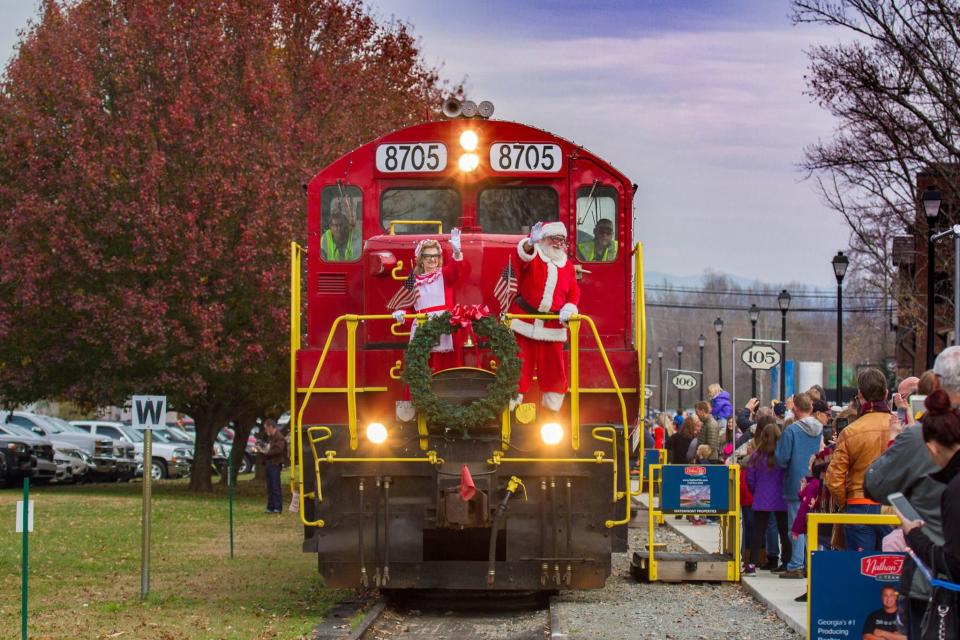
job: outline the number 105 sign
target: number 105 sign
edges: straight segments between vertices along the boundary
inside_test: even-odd
[[[757,344],[743,351],[741,355],[741,359],[749,368],[757,370],[768,370],[773,368],[780,364],[781,360],[781,354],[774,347],[767,345]]]

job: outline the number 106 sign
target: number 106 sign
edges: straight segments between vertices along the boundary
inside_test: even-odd
[[[757,370],[768,370],[773,368],[780,364],[781,360],[781,354],[774,347],[767,345],[757,344],[743,351],[741,355],[741,359],[749,368]]]

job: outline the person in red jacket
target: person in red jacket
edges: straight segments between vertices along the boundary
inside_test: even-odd
[[[535,373],[538,379],[542,405],[551,412],[558,412],[561,408],[568,384],[563,346],[567,339],[566,323],[579,312],[577,306],[580,294],[574,267],[567,255],[567,230],[562,222],[537,223],[533,227],[528,238],[524,238],[518,245],[518,294],[511,306],[511,314],[559,314],[559,320],[526,319],[515,318],[510,322],[520,350],[521,364],[521,378],[518,390],[519,395],[512,404],[519,404],[528,390]]]

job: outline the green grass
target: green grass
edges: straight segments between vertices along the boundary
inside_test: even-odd
[[[264,487],[247,476],[236,484],[234,504],[234,559],[229,558],[227,490],[218,486],[212,495],[190,494],[184,480],[153,484],[150,597],[140,602],[141,484],[72,486],[36,488],[30,492],[35,504],[35,530],[30,536],[29,603],[29,638],[156,638],[165,640],[210,639],[295,639],[309,636],[316,623],[344,592],[325,589],[317,573],[315,556],[301,553],[302,528],[296,514],[286,512],[281,516],[264,514]],[[14,532],[15,503],[23,497],[20,490],[0,489],[0,638],[19,638],[21,535]]]

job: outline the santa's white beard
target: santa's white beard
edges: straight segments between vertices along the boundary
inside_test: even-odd
[[[566,255],[564,249],[554,247],[549,243],[545,241],[541,241],[539,244],[541,251],[545,257],[552,262],[559,263],[565,261]]]

